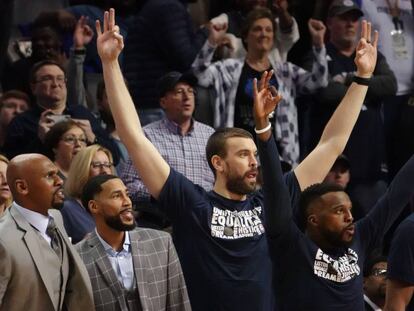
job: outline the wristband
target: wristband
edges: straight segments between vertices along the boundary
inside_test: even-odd
[[[270,121],[267,126],[265,128],[258,130],[255,126],[254,130],[256,134],[262,134],[268,131],[269,129],[270,131],[271,125]]]
[[[353,82],[354,82],[360,85],[369,86],[369,84],[371,80],[371,78],[364,78],[356,76],[353,77]]]

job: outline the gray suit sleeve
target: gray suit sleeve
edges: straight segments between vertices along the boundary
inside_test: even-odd
[[[10,257],[4,246],[0,240],[0,308],[3,303],[3,298],[7,290],[8,286],[11,276],[11,272],[12,268],[11,261]]]

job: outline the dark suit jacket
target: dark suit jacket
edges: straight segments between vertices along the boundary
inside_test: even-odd
[[[20,310],[41,311],[55,310],[50,296],[54,295],[49,279],[50,273],[41,253],[39,243],[42,238],[13,205],[0,219],[0,311]],[[92,291],[91,286],[85,266],[69,241],[65,230],[60,212],[56,210],[50,210],[50,214],[54,219],[68,250],[70,271],[63,303],[64,310],[94,310]]]
[[[138,228],[129,232],[136,283],[143,311],[180,310],[191,310],[186,287],[180,264],[170,235],[164,232],[150,229]],[[76,247],[87,268],[92,284],[96,310],[127,310],[124,293],[123,286],[118,280],[103,246],[94,230],[89,237],[79,243]]]

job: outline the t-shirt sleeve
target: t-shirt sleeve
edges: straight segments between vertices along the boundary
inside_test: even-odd
[[[388,262],[388,278],[394,279],[408,283],[414,285],[414,241],[413,237],[414,233],[414,222],[410,220],[405,220],[399,227],[396,232],[393,240],[389,255]]]
[[[202,199],[206,193],[200,186],[194,184],[183,175],[171,168],[170,173],[162,189],[157,201],[161,210],[165,213],[174,224],[177,220],[185,221],[186,217],[196,209],[203,201]]]

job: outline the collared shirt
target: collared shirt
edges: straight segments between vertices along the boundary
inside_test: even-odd
[[[180,127],[175,123],[165,118],[165,119],[151,123],[143,128],[144,132],[147,137],[153,144],[168,164],[172,168],[185,176],[194,183],[199,185],[208,191],[212,189],[214,181],[214,175],[209,167],[206,159],[205,150],[208,139],[215,130],[209,126],[194,120],[191,129],[183,136]],[[150,195],[139,176],[131,159],[128,160],[120,169],[120,176],[127,186],[133,202],[146,201],[150,201]]]
[[[118,252],[113,249],[99,234],[95,228],[95,231],[97,235],[105,250],[112,267],[120,283],[123,284],[124,288],[130,290],[133,288],[134,278],[134,271],[129,233],[125,231],[125,237],[122,250]]]
[[[369,297],[364,294],[364,298],[365,302],[371,306],[374,311],[382,311],[382,309],[378,307],[375,303],[371,301]]]
[[[14,202],[16,208],[29,224],[36,229],[47,242],[51,245],[51,239],[46,233],[47,225],[48,227],[49,218],[53,218],[50,216],[46,216],[23,207]]]

